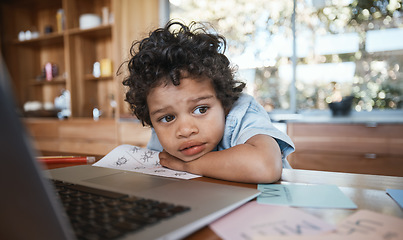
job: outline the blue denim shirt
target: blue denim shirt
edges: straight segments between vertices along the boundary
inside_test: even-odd
[[[283,168],[291,168],[286,158],[291,153],[296,149],[292,141],[287,134],[279,130],[272,124],[269,116],[265,109],[251,96],[243,93],[235,103],[226,118],[225,128],[222,140],[221,140],[216,149],[218,151],[230,148],[239,144],[243,144],[250,138],[258,134],[264,134],[273,137],[279,145],[282,155]],[[152,131],[152,135],[150,140],[148,143],[147,148],[158,151],[162,151],[163,149],[153,128]]]

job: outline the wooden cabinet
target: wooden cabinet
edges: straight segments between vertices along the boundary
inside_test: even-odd
[[[113,35],[114,21],[114,0],[105,0],[101,1],[93,0],[55,0],[53,1],[15,1],[11,4],[2,4],[2,14],[13,27],[13,29],[6,28],[5,44],[10,47],[4,50],[11,74],[18,90],[18,102],[22,110],[25,103],[35,101],[44,106],[34,115],[42,117],[50,115],[39,115],[47,110],[53,110],[52,106],[55,102],[55,98],[61,95],[62,91],[67,90],[70,95],[70,117],[92,117],[92,109],[96,107],[102,111],[103,118],[114,118],[116,114],[116,107],[117,87],[114,78],[116,67],[121,59],[113,52],[115,39]],[[90,28],[80,28],[79,18],[84,14],[94,14],[102,17],[103,10],[105,19],[101,19],[100,24]],[[93,75],[94,62],[110,62],[112,67],[110,72],[99,77]],[[49,77],[47,67],[50,64],[54,76]],[[26,34],[31,31],[31,38]],[[23,38],[17,38],[22,33]],[[57,21],[59,16],[62,21]],[[26,115],[30,116],[28,111]]]
[[[94,122],[90,119],[86,119],[66,120],[57,122],[50,119],[27,118],[25,123],[35,143],[35,147],[39,153],[55,153],[78,154],[102,156],[108,153],[117,146],[123,144],[130,144],[142,147],[145,147],[151,135],[151,130],[147,127],[143,127],[138,122],[128,121],[123,122],[111,120],[102,120]]]
[[[128,105],[124,101],[124,89],[122,82],[127,73],[125,67],[117,74],[119,68],[130,56],[129,51],[133,41],[142,39],[153,29],[159,26],[159,0],[15,0],[0,2],[0,35],[1,51],[11,76],[18,106],[21,113],[28,117],[24,120],[32,134],[39,151],[92,154],[103,155],[119,144],[127,143],[145,146],[150,134],[150,129],[146,129],[132,119],[121,122],[122,117],[132,118]],[[71,115],[68,119],[58,120],[56,114],[59,110],[50,108],[65,89],[70,93],[70,102]],[[95,14],[101,17],[101,24],[88,28],[81,28],[80,17],[84,14]],[[93,75],[95,61],[112,68],[110,72],[97,77]],[[43,107],[37,111],[24,112],[24,105],[28,102],[37,102]],[[56,73],[51,80],[46,79],[45,67],[48,63],[52,64]],[[101,112],[100,121],[93,121],[93,110],[96,106]],[[58,13],[62,9],[64,16],[64,27],[58,26]],[[29,31],[32,33],[30,39],[20,39],[18,34]]]
[[[403,124],[363,124],[303,123],[292,122],[287,124],[287,130],[289,135],[296,145],[296,150],[288,159],[293,168],[358,173],[375,174],[397,176],[403,176]]]
[[[69,67],[72,96],[72,115],[78,117],[92,117],[94,108],[99,109],[102,113],[103,118],[115,118],[116,110],[116,105],[114,102],[117,96],[117,87],[114,78],[116,68],[119,64],[119,56],[113,54],[115,37],[112,33],[115,26],[112,16],[114,16],[112,4],[110,0],[98,1],[94,0],[88,1],[70,1],[65,1],[65,6],[67,14],[68,31],[65,37],[68,44],[68,48],[66,53],[69,57]],[[107,13],[106,20],[102,19],[100,25],[96,27],[85,29],[81,29],[79,23],[80,16],[89,13],[95,14],[102,16],[103,8]],[[108,66],[101,66],[101,62],[109,62]],[[105,74],[99,74],[102,70]],[[109,70],[104,71],[105,67]]]
[[[124,100],[124,90],[121,83],[126,73],[123,67],[120,76],[117,72],[121,64],[128,60],[130,47],[133,41],[138,40],[146,36],[148,32],[159,26],[159,0],[139,0],[135,1],[121,0],[17,0],[1,3],[1,52],[5,59],[13,81],[19,106],[22,111],[25,103],[35,101],[41,104],[45,111],[39,111],[35,116],[48,117],[53,113],[45,114],[46,110],[52,109],[56,97],[60,96],[63,90],[69,91],[70,95],[71,118],[91,118],[93,114],[93,108],[97,108],[102,112],[101,119],[119,119],[121,115],[129,116],[129,109]],[[89,28],[80,23],[81,16],[92,14],[100,16],[100,23]],[[52,64],[54,75],[52,79],[46,78],[46,64]],[[101,66],[101,76],[93,75],[94,65],[97,61]],[[64,16],[63,27],[59,26],[58,16]],[[29,39],[25,39],[29,30],[31,34]],[[19,38],[22,32],[23,39]]]
[[[104,155],[117,146],[118,142],[116,121],[111,120],[106,120],[95,122],[85,119],[73,121],[69,120],[57,122],[51,120],[37,119],[26,119],[25,122],[34,140],[36,149],[40,152],[51,152],[98,155]]]

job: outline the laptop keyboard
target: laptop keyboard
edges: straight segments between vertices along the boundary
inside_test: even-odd
[[[56,180],[52,180],[55,187],[62,202],[78,239],[84,239],[88,240],[97,239],[115,239],[121,237],[126,234],[141,230],[145,227],[189,210],[189,207],[181,206],[149,199],[142,198],[80,185],[72,184]]]

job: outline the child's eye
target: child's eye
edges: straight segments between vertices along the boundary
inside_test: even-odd
[[[193,112],[195,114],[199,114],[197,115],[204,114],[207,112],[207,111],[209,107],[205,106],[200,106],[196,108]]]
[[[160,123],[161,122],[167,123],[173,121],[175,118],[175,116],[171,115],[167,115],[159,119]]]

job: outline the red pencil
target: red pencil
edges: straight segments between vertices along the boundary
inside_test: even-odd
[[[87,156],[41,156],[36,158],[41,162],[44,163],[94,163],[95,161],[95,157],[91,156],[85,157]]]

